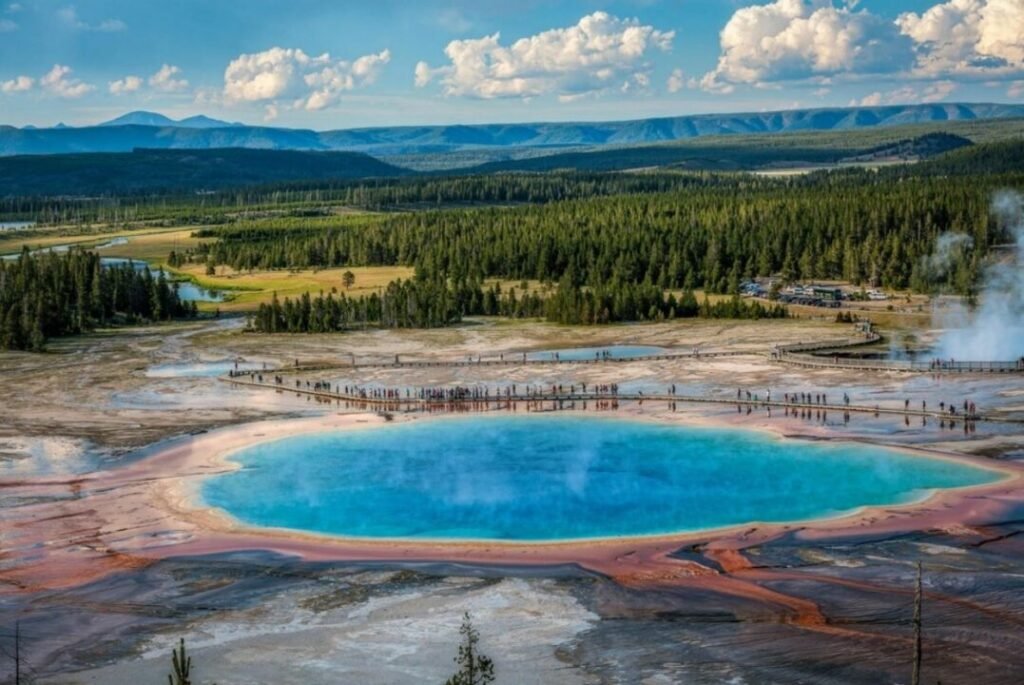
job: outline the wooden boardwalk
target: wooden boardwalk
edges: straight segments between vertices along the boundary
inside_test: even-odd
[[[547,411],[583,409],[618,409],[622,403],[656,403],[668,405],[674,411],[678,403],[730,406],[749,413],[755,410],[780,410],[788,414],[826,419],[829,412],[848,418],[849,414],[894,415],[954,423],[975,422],[1024,423],[1024,419],[997,415],[967,414],[893,407],[794,401],[762,398],[697,396],[668,393],[577,392],[541,391],[516,394],[470,386],[468,393],[436,397],[411,388],[392,391],[391,396],[337,392],[314,383],[296,381],[295,385],[259,380],[264,376],[332,370],[502,367],[605,364],[616,364],[763,355],[753,351],[699,351],[622,357],[566,358],[537,358],[521,353],[495,358],[472,357],[462,360],[403,360],[399,354],[391,361],[360,362],[353,356],[349,362],[315,362],[261,372],[251,371],[220,377],[221,381],[241,386],[267,389],[314,398],[318,401],[378,410],[411,412],[512,410]],[[852,338],[774,346],[767,355],[772,362],[815,368],[836,368],[858,371],[932,373],[1024,373],[1024,362],[911,362],[880,360],[859,360],[819,354],[825,351],[876,343],[882,338],[873,330]]]
[[[691,353],[674,353],[586,359],[561,358],[540,359],[527,357],[523,358],[522,354],[508,355],[504,359],[489,357],[470,358],[459,360],[426,360],[402,359],[400,355],[396,361],[361,361],[353,358],[349,361],[327,362],[314,362],[278,369],[279,372],[302,372],[343,369],[457,368],[577,365],[622,364],[651,361],[668,361],[684,359],[696,359],[744,356],[763,356],[763,352],[753,351],[711,351]]]
[[[843,358],[820,353],[875,343],[881,340],[881,336],[873,332],[867,335],[839,340],[799,343],[774,347],[770,354],[772,360],[780,363],[807,368],[823,368],[878,372],[917,373],[942,374],[946,373],[967,374],[1024,374],[1024,359],[1016,361],[979,361],[971,362],[948,360],[913,361],[909,360],[874,360]]]
[[[853,413],[879,415],[895,415],[956,422],[977,422],[1024,423],[1024,419],[989,415],[968,415],[877,406],[790,402],[775,400],[751,400],[731,398],[664,394],[588,392],[562,393],[541,393],[444,398],[396,397],[372,397],[334,392],[330,390],[257,381],[246,376],[231,377],[223,376],[219,380],[240,386],[260,388],[312,397],[327,403],[346,403],[360,407],[385,411],[433,411],[462,408],[471,409],[517,409],[521,406],[530,411],[552,411],[594,408],[618,408],[621,403],[699,404],[722,405],[742,408],[787,410],[791,412],[803,411],[836,414]]]
[[[867,372],[987,374],[1024,374],[1024,360],[1012,362],[956,362],[948,360],[937,360],[921,362],[902,360],[873,360],[842,358],[824,352],[877,343],[882,339],[876,332],[851,338],[773,346],[767,355],[771,362],[806,368],[840,369]],[[522,353],[505,355],[504,358],[480,357],[457,360],[429,360],[403,359],[400,354],[393,360],[359,360],[353,356],[347,361],[315,361],[277,370],[294,373],[330,370],[453,368],[616,364],[685,360],[696,360],[748,356],[765,356],[765,352],[750,350],[702,351],[616,357],[574,358],[538,358]]]

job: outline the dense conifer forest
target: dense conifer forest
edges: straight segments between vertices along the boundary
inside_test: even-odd
[[[384,265],[411,265],[426,275],[446,277],[456,283],[489,278],[528,279],[593,288],[622,284],[649,284],[665,290],[702,288],[715,293],[735,293],[744,278],[779,275],[785,280],[840,279],[853,283],[924,292],[943,289],[965,294],[972,292],[990,247],[1007,239],[990,215],[990,195],[997,187],[1024,187],[1024,177],[995,178],[966,176],[894,176],[872,172],[843,172],[785,181],[728,176],[715,184],[665,192],[633,193],[510,208],[494,207],[400,213],[337,227],[293,218],[247,222],[198,230],[196,236],[215,239],[173,260],[226,264],[237,270]],[[965,234],[969,239],[942,270],[932,268],[929,260],[940,234]]]
[[[333,216],[333,208],[342,207],[378,211],[434,208],[449,205],[487,205],[538,204],[554,201],[631,193],[659,192],[703,186],[720,186],[727,180],[724,175],[654,171],[642,173],[600,173],[562,171],[553,173],[459,174],[449,176],[427,175],[410,178],[387,178],[352,181],[341,179],[318,182],[295,182],[209,193],[200,196],[124,197],[57,197],[11,196],[0,199],[0,215],[10,219],[30,219],[46,224],[168,222],[175,224],[229,224],[265,215],[306,219],[319,216]],[[736,175],[730,182],[745,184],[753,183],[755,178]]]
[[[181,301],[175,286],[160,273],[154,276],[148,269],[136,269],[130,264],[103,266],[97,254],[80,250],[72,250],[65,254],[49,252],[34,255],[25,250],[16,260],[0,260],[0,349],[41,350],[48,338],[85,332],[98,326],[145,321],[157,321],[196,316],[195,304]]]
[[[766,307],[757,302],[747,302],[736,296],[726,301],[699,303],[692,291],[685,291],[680,298],[653,285],[624,283],[596,289],[581,289],[564,282],[549,298],[534,293],[518,294],[513,287],[504,293],[497,284],[484,289],[477,281],[453,286],[442,279],[416,278],[391,282],[382,292],[359,298],[331,294],[280,300],[275,296],[271,303],[261,305],[249,322],[249,328],[260,332],[323,333],[375,326],[390,328],[424,328],[443,327],[461,321],[463,316],[477,315],[516,318],[544,317],[549,321],[566,324],[597,324],[627,321],[650,321],[692,317],[745,319],[784,318],[787,314],[783,306]]]

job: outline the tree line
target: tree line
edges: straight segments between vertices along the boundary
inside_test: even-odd
[[[543,203],[615,194],[657,192],[700,186],[731,184],[767,183],[752,177],[729,177],[707,173],[652,172],[643,174],[560,171],[551,173],[522,173],[429,175],[407,178],[291,182],[189,195],[176,194],[97,197],[60,197],[16,196],[0,197],[0,217],[34,220],[46,224],[110,223],[117,225],[163,222],[168,225],[231,224],[262,212],[293,216],[330,216],[332,207],[340,206],[382,211],[413,206]]]
[[[32,254],[26,248],[15,260],[0,260],[0,349],[41,350],[48,338],[82,333],[104,325],[145,321],[157,321],[196,316],[195,303],[181,301],[175,284],[167,280],[162,271],[155,275],[148,269],[136,269],[129,263],[105,267],[97,253],[74,249],[65,254],[50,252]]]
[[[1007,238],[989,214],[991,182],[973,177],[905,177],[896,182],[877,174],[859,173],[804,180],[797,183],[709,186],[669,192],[589,198],[512,208],[448,209],[399,214],[333,228],[314,223],[269,221],[200,230],[196,236],[217,239],[175,256],[175,260],[226,264],[238,270],[386,265],[404,265],[457,282],[498,278],[559,283],[565,278],[575,287],[648,282],[663,289],[702,289],[717,293],[735,293],[742,279],[776,275],[787,281],[839,279],[858,284],[924,292],[941,289],[967,294],[975,285],[990,247]],[[957,232],[970,237],[941,274],[927,267],[940,235]]]
[[[738,319],[783,318],[788,314],[782,305],[765,306],[755,301],[743,301],[738,295],[713,303],[707,298],[699,303],[693,291],[685,291],[679,298],[651,284],[614,284],[594,289],[577,287],[565,281],[551,295],[543,296],[535,290],[519,294],[514,287],[503,292],[498,283],[485,288],[478,282],[451,283],[442,279],[421,277],[392,281],[382,292],[354,298],[330,293],[311,296],[308,292],[294,299],[286,297],[283,301],[274,294],[270,303],[261,303],[257,311],[248,321],[248,329],[265,333],[328,333],[369,327],[400,328],[430,328],[443,327],[460,322],[464,316],[501,316],[511,318],[542,318],[562,324],[586,325],[630,321],[657,321],[697,317]]]

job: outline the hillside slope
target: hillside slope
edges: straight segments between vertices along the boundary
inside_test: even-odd
[[[0,158],[0,192],[8,196],[27,195],[59,195],[80,196],[177,191],[189,192],[238,187],[276,182],[401,176],[410,172],[357,152],[321,152],[221,149],[184,151],[162,150],[139,150],[129,153],[95,153],[43,156],[29,155]]]
[[[560,153],[536,157],[486,163],[473,167],[471,171],[483,173],[519,171],[539,172],[563,169],[586,171],[610,171],[662,167],[671,167],[695,170],[729,171],[822,165],[853,162],[896,161],[916,161],[972,145],[971,139],[928,127],[899,127],[842,133],[816,132],[705,137],[676,143],[630,146],[612,146],[594,150]]]
[[[238,125],[219,126],[207,119],[167,123],[152,113],[133,113],[123,120],[131,123],[117,126],[118,120],[93,127],[40,129],[0,127],[0,155],[69,153],[74,152],[128,152],[136,148],[173,149],[249,148],[299,150],[354,150],[380,155],[447,152],[461,150],[525,147],[633,145],[666,142],[712,136],[821,131],[848,131],[934,122],[960,122],[1024,117],[1024,105],[998,104],[934,104],[922,105],[794,110],[778,112],[698,115],[628,121],[584,123],[577,122],[364,128],[319,132],[307,130]],[[152,122],[160,125],[138,125],[138,121]]]

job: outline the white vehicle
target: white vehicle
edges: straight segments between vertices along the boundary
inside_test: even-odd
[[[888,300],[888,295],[878,290],[871,290],[867,292],[868,299],[874,301],[883,301]]]

